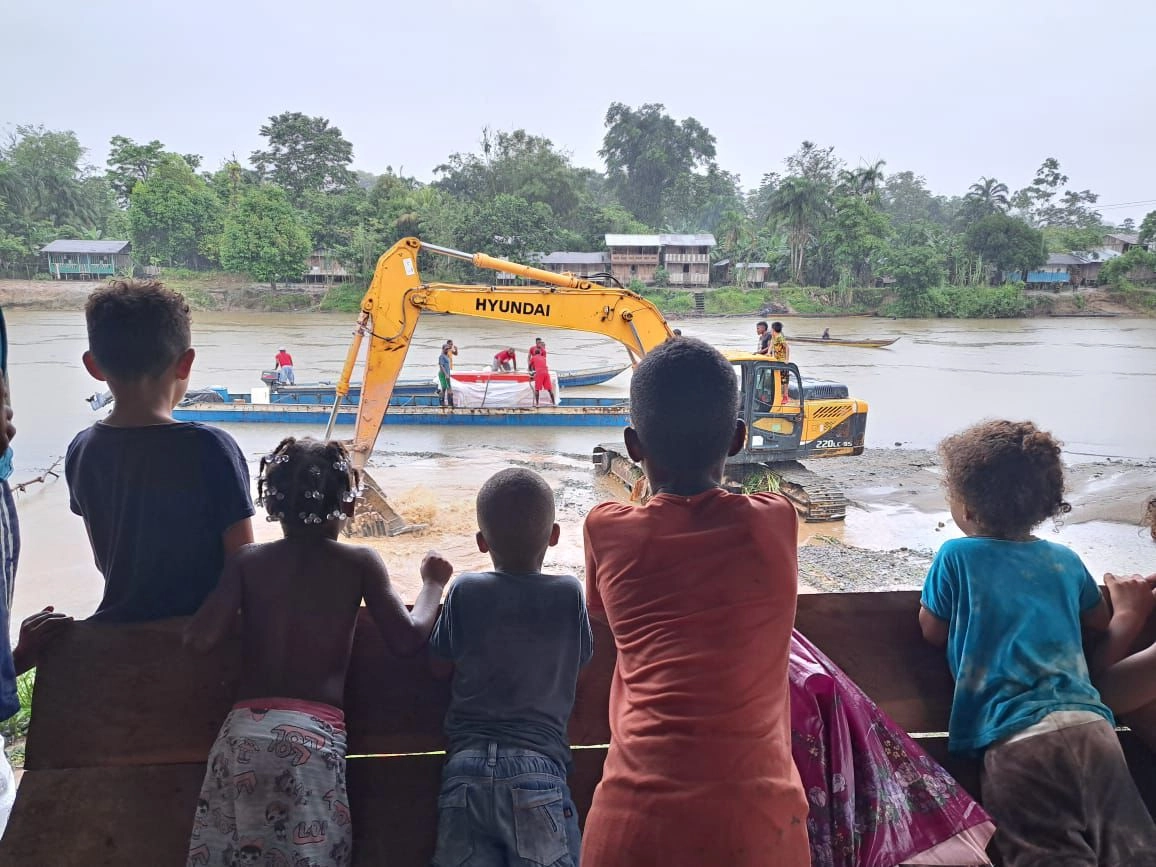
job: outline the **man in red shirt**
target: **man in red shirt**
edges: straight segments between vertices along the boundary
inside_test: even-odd
[[[493,371],[504,371],[517,370],[516,354],[512,347],[507,347],[494,356],[493,367]]]
[[[534,393],[534,407],[539,406],[540,391],[545,390],[549,392],[551,404],[556,406],[557,402],[547,364],[547,357],[545,344],[539,339],[528,360],[527,364],[532,377],[531,383]]]
[[[280,347],[275,357],[275,368],[280,371],[279,380],[280,384],[295,385],[295,379],[293,365],[293,360],[291,356],[284,347]]]

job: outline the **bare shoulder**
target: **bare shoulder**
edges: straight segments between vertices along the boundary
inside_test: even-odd
[[[335,561],[365,576],[374,576],[382,574],[388,574],[384,561],[378,552],[370,546],[345,543],[334,541],[332,545],[332,555]]]

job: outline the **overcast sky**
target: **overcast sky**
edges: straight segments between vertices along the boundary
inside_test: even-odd
[[[328,117],[354,145],[355,167],[377,173],[391,165],[423,179],[451,152],[477,149],[481,128],[525,128],[570,151],[576,163],[598,167],[604,115],[610,102],[662,102],[674,117],[695,116],[717,136],[719,162],[752,186],[805,139],[832,146],[851,164],[886,159],[888,172],[911,170],[926,177],[934,192],[959,195],[980,175],[994,175],[1015,189],[1028,183],[1043,157],[1056,156],[1074,188],[1098,191],[1101,205],[1137,204],[1103,211],[1115,221],[1156,209],[1156,49],[1156,4],[1149,0],[1099,9],[1083,0],[830,0],[806,3],[724,0],[428,0],[404,3],[378,0],[203,0],[179,4],[124,0],[0,0],[5,49],[0,56],[0,127],[30,122],[75,130],[93,163],[103,165],[110,136],[120,134],[142,141],[158,138],[174,151],[202,153],[210,169],[234,152],[242,161],[262,143],[257,130],[268,116],[287,110]]]

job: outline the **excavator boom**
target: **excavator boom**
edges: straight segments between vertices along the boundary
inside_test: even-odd
[[[605,287],[589,281],[479,254],[468,254],[407,238],[400,241],[379,259],[369,288],[362,300],[360,320],[337,387],[338,397],[333,416],[348,388],[364,336],[369,336],[366,368],[361,394],[352,455],[355,466],[363,467],[372,451],[421,313],[436,312],[531,324],[536,327],[586,331],[611,337],[626,347],[634,363],[655,346],[673,336],[662,314],[647,300],[629,290]],[[548,285],[508,287],[422,283],[417,266],[417,255],[420,250],[472,262],[477,267],[508,273]],[[332,435],[332,417],[328,434]]]

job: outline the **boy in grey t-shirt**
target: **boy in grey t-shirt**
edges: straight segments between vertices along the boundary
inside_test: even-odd
[[[592,636],[581,583],[572,575],[545,575],[540,572],[547,548],[559,541],[552,491],[540,475],[526,469],[507,469],[488,479],[477,496],[478,547],[491,555],[494,571],[462,574],[452,583],[430,641],[432,654],[453,666],[451,701],[445,722],[448,747],[441,788],[435,865],[460,865],[468,856],[473,865],[541,864],[578,867],[580,847],[578,819],[565,778],[571,761],[567,731],[579,670],[592,656]]]

